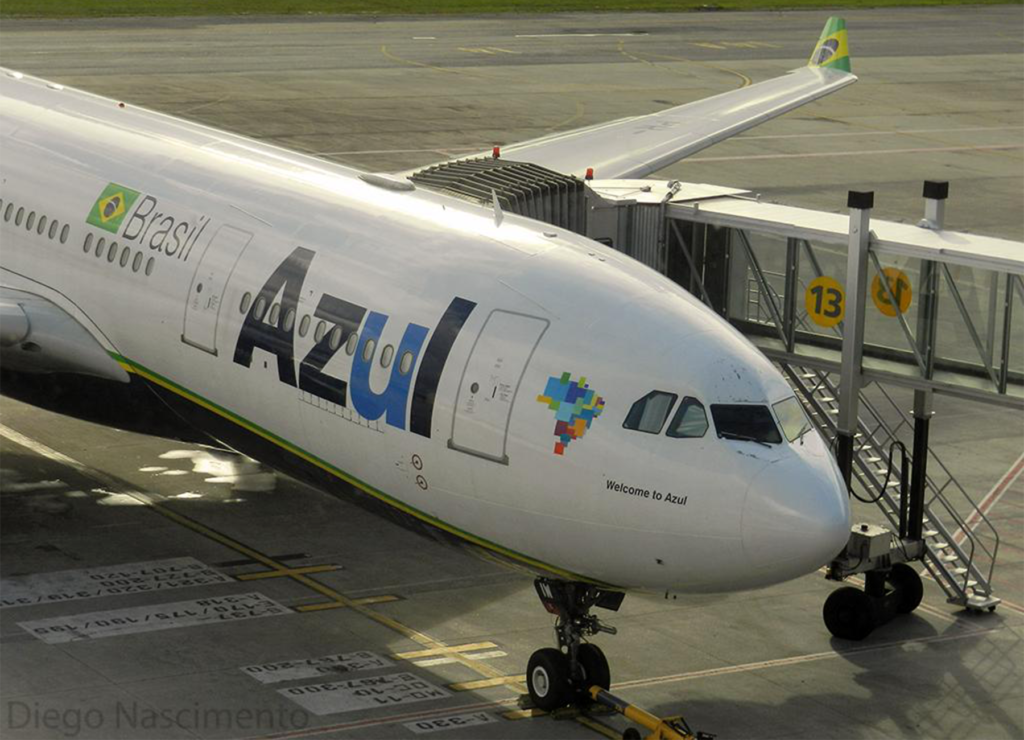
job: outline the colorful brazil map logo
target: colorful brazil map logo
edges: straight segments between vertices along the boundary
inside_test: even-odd
[[[587,386],[586,377],[580,377],[578,381],[571,380],[571,374],[567,372],[559,376],[553,376],[548,379],[544,394],[537,397],[537,401],[546,405],[555,413],[556,422],[554,434],[558,439],[554,446],[554,454],[563,455],[568,444],[574,439],[582,438],[594,420],[603,412],[605,401]]]

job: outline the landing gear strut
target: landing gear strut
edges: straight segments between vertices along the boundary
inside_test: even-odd
[[[557,617],[555,629],[559,649],[546,648],[535,651],[529,660],[526,676],[529,694],[535,706],[546,711],[590,700],[589,688],[596,685],[604,689],[610,688],[610,670],[603,652],[594,644],[583,642],[583,638],[602,632],[615,635],[616,629],[604,625],[589,611],[594,606],[617,611],[624,597],[624,593],[604,590],[589,584],[537,578],[534,585],[546,610]]]

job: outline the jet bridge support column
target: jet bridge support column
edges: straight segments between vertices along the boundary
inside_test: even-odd
[[[862,360],[865,314],[865,301],[868,261],[870,213],[873,206],[873,192],[848,191],[848,206],[850,210],[849,241],[846,281],[845,310],[839,391],[840,401],[837,425],[836,457],[848,489],[851,484],[855,437],[858,425],[858,406],[862,377]]]
[[[933,391],[929,389],[919,389],[914,391],[914,408],[913,468],[910,488],[907,538],[914,540],[922,540],[930,420],[933,414]],[[924,361],[923,373],[926,379],[931,379],[934,368],[935,340],[937,325],[938,273],[936,262],[922,260],[917,335],[917,340],[919,352]],[[925,199],[925,217],[918,225],[923,228],[939,231],[943,229],[945,200],[948,196],[948,182],[925,181],[922,193]]]

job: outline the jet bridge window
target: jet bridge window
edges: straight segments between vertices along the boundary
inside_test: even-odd
[[[764,444],[781,444],[782,438],[767,406],[759,405],[734,405],[712,404],[711,411],[718,437],[722,438],[756,442]]]
[[[704,406],[699,400],[691,397],[684,397],[666,432],[667,436],[677,438],[699,438],[704,436],[709,426]]]
[[[677,398],[676,394],[656,390],[650,392],[633,404],[623,424],[623,428],[659,435]]]

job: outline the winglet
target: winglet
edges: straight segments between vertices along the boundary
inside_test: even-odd
[[[851,68],[845,22],[842,18],[833,16],[828,19],[809,61],[807,66],[836,69],[846,72],[851,72]]]

